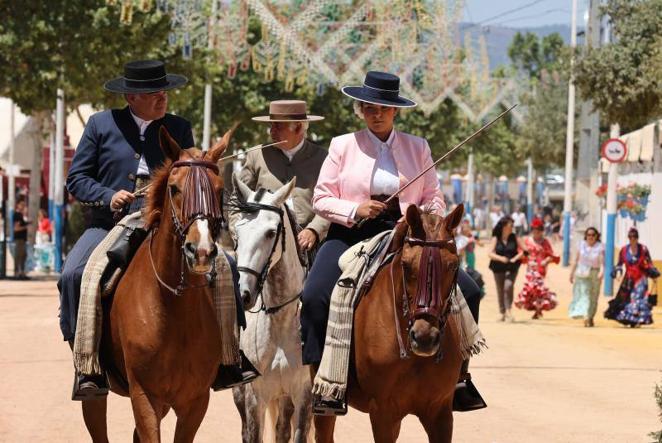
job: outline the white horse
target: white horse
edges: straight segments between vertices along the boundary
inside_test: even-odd
[[[269,410],[271,421],[276,424],[275,434],[277,442],[288,442],[293,434],[293,442],[307,442],[312,417],[310,372],[302,363],[299,317],[299,296],[303,288],[305,270],[299,259],[294,218],[284,204],[295,187],[295,178],[273,193],[262,190],[255,192],[233,176],[233,180],[236,196],[231,210],[237,244],[237,262],[240,275],[239,285],[247,315],[247,327],[241,336],[241,346],[246,355],[263,375],[251,383],[234,389],[234,400],[242,419],[242,436],[244,442],[263,442],[265,409]]]

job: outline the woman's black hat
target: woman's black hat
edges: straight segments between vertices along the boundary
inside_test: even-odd
[[[163,62],[156,60],[141,60],[127,63],[124,67],[124,76],[113,79],[104,84],[104,89],[112,93],[132,94],[149,93],[174,89],[187,83],[187,78],[183,76],[175,74],[167,74]]]
[[[386,106],[403,108],[416,106],[415,102],[399,95],[399,88],[400,80],[398,76],[389,73],[376,71],[369,71],[366,75],[364,82],[362,86],[347,86],[342,88],[342,92],[346,95],[357,100],[368,103]]]

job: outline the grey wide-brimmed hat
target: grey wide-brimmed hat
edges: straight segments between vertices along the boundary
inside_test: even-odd
[[[400,91],[399,88],[400,80],[398,76],[389,73],[377,71],[370,71],[366,74],[363,86],[347,86],[342,88],[342,93],[356,100],[363,102],[385,106],[403,108],[415,107],[417,103],[399,95]]]
[[[124,67],[124,75],[109,81],[104,84],[104,89],[112,93],[132,94],[149,93],[168,90],[176,88],[185,85],[188,81],[186,77],[175,74],[166,74],[165,65],[162,61],[154,60],[141,60],[127,63]]]
[[[325,117],[313,115],[308,115],[306,102],[301,100],[277,100],[271,102],[269,106],[269,115],[253,117],[252,120],[260,122],[310,122],[323,120]]]

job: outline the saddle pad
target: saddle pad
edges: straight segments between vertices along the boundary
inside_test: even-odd
[[[382,241],[393,232],[389,230],[381,233],[375,236],[360,242],[352,246],[346,251],[343,253],[339,259],[338,264],[343,274],[350,266],[354,266],[357,259],[361,254],[365,253],[371,258],[377,255],[383,248],[387,247],[389,243]],[[369,263],[373,263],[371,259]]]

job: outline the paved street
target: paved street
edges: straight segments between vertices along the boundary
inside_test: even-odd
[[[481,308],[481,326],[488,340],[489,350],[474,360],[472,367],[475,380],[490,407],[475,413],[455,414],[455,442],[646,442],[648,432],[662,428],[653,398],[654,384],[662,381],[662,328],[658,325],[637,329],[627,329],[599,318],[594,329],[585,329],[580,321],[571,321],[565,316],[571,292],[566,268],[552,267],[550,273],[551,287],[560,294],[560,306],[539,321],[529,320],[527,313],[516,311],[517,324],[496,323],[496,301],[491,274],[484,272],[489,291]],[[61,339],[57,320],[58,298],[54,280],[24,282],[0,281],[0,387],[4,400],[0,405],[0,442],[88,442],[78,403],[69,400],[72,380],[72,366],[69,349]],[[201,442],[240,442],[240,421],[229,392],[214,395],[197,440]],[[129,400],[110,395],[109,425],[111,441],[130,441],[133,426]],[[372,441],[368,416],[353,411],[338,422],[337,441],[358,443]],[[426,439],[418,421],[410,417],[402,426],[400,442],[420,442]],[[174,416],[171,412],[163,424],[164,441],[171,441],[174,428]],[[479,249],[479,269],[487,269],[484,249]],[[658,307],[654,314],[656,321],[662,322],[662,311]],[[607,303],[601,299],[601,309]],[[521,287],[523,271],[518,282]]]

